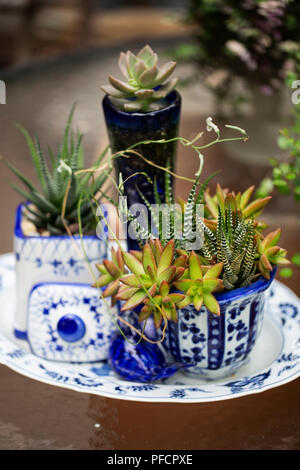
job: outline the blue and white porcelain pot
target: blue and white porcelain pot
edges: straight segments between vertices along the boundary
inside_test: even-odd
[[[112,322],[108,307],[99,298],[99,294],[96,289],[91,287],[93,280],[90,269],[97,275],[95,263],[101,263],[107,256],[107,234],[101,239],[96,236],[74,236],[72,240],[68,235],[56,236],[25,236],[21,226],[23,203],[17,207],[14,237],[14,248],[16,263],[16,304],[14,324],[14,334],[19,339],[28,340],[33,352],[47,359],[56,360],[82,362],[106,359],[107,355],[110,326]]]
[[[220,317],[207,311],[205,306],[198,312],[192,305],[178,311],[178,323],[169,322],[166,332],[166,336],[162,345],[169,358],[189,367],[185,368],[185,374],[201,376],[206,379],[217,379],[232,375],[249,360],[249,355],[255,344],[260,332],[263,319],[265,300],[265,293],[274,278],[276,270],[274,269],[270,280],[261,278],[250,286],[229,291],[216,295],[221,311]]]

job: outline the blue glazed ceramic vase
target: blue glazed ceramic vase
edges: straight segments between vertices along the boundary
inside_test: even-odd
[[[181,97],[177,91],[173,91],[165,98],[166,106],[160,110],[142,113],[134,112],[130,113],[118,109],[112,104],[108,95],[103,98],[103,109],[112,152],[124,150],[136,143],[145,140],[151,140],[170,139],[178,136],[181,105]],[[156,180],[157,188],[163,202],[164,200],[164,182],[165,172],[158,169],[148,164],[138,156],[131,154],[129,158],[121,157],[114,160],[117,175],[121,173],[124,181],[132,175],[138,173],[123,184],[129,208],[134,204],[144,204],[137,190],[137,186],[150,203],[154,203],[153,184]],[[154,163],[164,167],[170,162],[172,171],[175,167],[176,147],[176,141],[163,144],[150,144],[138,146],[134,149]],[[129,249],[139,248],[134,240],[129,239]],[[141,173],[147,173],[149,180]]]
[[[233,374],[248,361],[249,355],[255,344],[260,332],[263,319],[265,300],[265,293],[274,278],[276,270],[274,269],[270,281],[262,278],[250,286],[229,291],[216,295],[218,301],[221,308],[221,315],[217,316],[207,311],[206,307],[202,307],[198,313],[192,305],[178,311],[178,323],[169,322],[167,327],[165,340],[162,344],[167,357],[189,367],[185,369],[185,374],[199,376],[209,380],[222,378]]]

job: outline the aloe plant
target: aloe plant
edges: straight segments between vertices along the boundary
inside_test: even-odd
[[[224,266],[223,279],[224,287],[228,290],[249,285],[256,273],[257,268],[255,262],[256,249],[255,238],[254,225],[252,220],[248,220],[243,217],[240,211],[236,210],[232,211],[231,206],[223,212],[219,205],[218,210],[218,217],[217,226],[215,231],[211,230],[203,224],[203,228],[204,236],[203,245],[200,251],[206,263],[222,262]]]
[[[204,183],[200,184],[200,174],[193,184],[186,204],[177,204],[173,192],[171,178],[170,174],[166,171],[165,176],[165,203],[161,201],[158,189],[154,183],[154,194],[156,207],[153,207],[143,194],[141,190],[137,187],[137,191],[139,191],[141,198],[150,212],[152,217],[152,221],[155,228],[155,232],[159,234],[159,239],[163,245],[174,238],[175,248],[179,249],[184,248],[192,236],[196,227],[196,212],[197,205],[202,204],[204,200],[204,193],[207,186],[216,173],[214,173],[207,178]],[[132,224],[135,225],[137,234],[140,234],[139,242],[142,246],[145,240],[155,238],[155,234],[145,227],[141,227],[129,211],[128,217]],[[169,207],[169,211],[165,215],[164,219],[159,215],[166,206]],[[180,235],[178,238],[175,234]]]
[[[110,85],[105,85],[101,87],[103,91],[111,97],[117,105],[126,111],[140,111],[144,112],[158,109],[164,106],[163,100],[176,86],[178,79],[176,78],[168,80],[175,68],[176,62],[172,61],[165,64],[161,67],[157,66],[158,57],[148,44],[136,55],[129,51],[127,53],[121,52],[119,60],[119,67],[126,80],[120,80],[110,75],[109,78]]]
[[[97,177],[91,181],[91,172],[76,173],[84,168],[84,160],[82,143],[83,135],[79,133],[76,137],[70,130],[74,110],[73,106],[68,118],[64,133],[62,142],[56,154],[49,149],[50,165],[48,164],[38,138],[34,141],[26,129],[21,126],[17,126],[25,138],[29,148],[32,161],[41,188],[36,187],[28,178],[9,162],[4,159],[4,162],[18,178],[25,188],[19,187],[11,182],[11,186],[28,202],[23,212],[26,219],[33,223],[39,232],[47,231],[51,235],[59,235],[67,233],[61,215],[65,203],[65,221],[72,233],[78,232],[78,210],[83,233],[94,231],[97,223],[95,215],[96,204],[93,199],[94,194],[100,191],[111,170],[110,165]],[[94,162],[93,169],[97,168],[106,154],[106,149]],[[84,200],[80,202],[84,193]]]

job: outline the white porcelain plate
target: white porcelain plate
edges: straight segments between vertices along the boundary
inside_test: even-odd
[[[205,402],[229,399],[260,392],[282,385],[295,379],[300,376],[300,300],[286,287],[278,281],[274,281],[268,299],[262,331],[258,341],[250,356],[249,362],[230,378],[209,382],[187,377],[180,373],[163,382],[146,384],[124,381],[117,377],[106,362],[88,364],[60,363],[43,360],[31,353],[26,342],[15,339],[12,332],[14,309],[14,293],[15,283],[14,258],[12,254],[0,255],[0,362],[17,372],[33,379],[53,385],[74,390],[112,398],[137,401],[158,402],[178,402],[182,403]]]

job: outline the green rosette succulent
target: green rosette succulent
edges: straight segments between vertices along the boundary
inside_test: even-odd
[[[155,295],[153,299],[146,299],[144,302],[145,304],[141,311],[139,315],[139,322],[146,320],[150,315],[153,315],[154,323],[156,328],[158,329],[162,322],[163,317],[159,308],[158,307],[162,309],[168,320],[171,320],[176,322],[178,321],[177,312],[177,308],[179,303],[185,298],[184,294],[180,293],[170,293],[170,286],[167,281],[162,281],[159,288],[159,293]]]
[[[169,285],[182,276],[185,270],[184,265],[185,261],[183,257],[179,260],[173,263],[174,253],[174,240],[172,240],[163,248],[159,240],[157,240],[146,243],[142,251],[142,257],[140,261],[133,253],[123,253],[124,261],[130,272],[130,273],[121,277],[120,280],[123,285],[119,290],[117,297],[120,300],[125,301],[121,309],[122,311],[134,308],[143,303],[145,300],[153,298],[159,290],[162,283],[165,282]]]
[[[276,244],[279,240],[282,230],[278,229],[268,234],[264,239],[257,238],[257,252],[256,257],[258,260],[258,268],[261,273],[266,279],[270,279],[270,272],[273,271],[273,265],[283,265],[290,264],[290,261],[286,258],[287,250],[281,248]]]
[[[99,277],[93,286],[100,288],[104,287],[108,285],[103,292],[103,297],[111,297],[112,301],[112,306],[116,304],[117,300],[116,295],[118,292],[120,285],[120,279],[123,275],[127,273],[124,263],[122,252],[120,249],[116,250],[112,247],[111,250],[111,260],[104,260],[103,264],[96,264],[97,269],[101,273]]]
[[[219,263],[212,266],[203,274],[200,257],[193,251],[192,252],[189,259],[188,269],[184,278],[179,280],[174,283],[174,286],[184,293],[186,297],[177,303],[178,308],[183,308],[191,304],[192,304],[198,312],[204,304],[209,311],[217,315],[220,315],[220,307],[217,301],[213,295],[214,292],[220,292],[223,288],[223,282],[219,277],[223,268],[223,263]]]
[[[145,321],[152,315],[156,329],[160,327],[163,318],[173,321],[177,321],[177,310],[191,304],[199,311],[203,303],[213,313],[220,315],[220,309],[217,302],[212,293],[221,291],[224,283],[218,277],[222,271],[223,263],[219,263],[212,266],[201,266],[201,257],[194,252],[190,254],[184,250],[175,250],[175,240],[171,240],[163,246],[159,239],[152,239],[146,243],[141,251],[121,252],[112,251],[112,260],[105,260],[103,264],[97,265],[101,274],[94,286],[99,287],[107,286],[103,293],[104,297],[111,296],[115,300],[122,301],[121,312],[141,306],[138,321]]]
[[[167,63],[160,67],[157,66],[158,57],[148,44],[142,49],[136,55],[129,51],[127,53],[121,52],[119,60],[119,67],[125,78],[125,81],[114,77],[110,74],[109,79],[110,85],[105,85],[101,87],[104,92],[110,96],[114,104],[126,111],[133,112],[141,111],[144,112],[156,110],[161,108],[165,105],[163,100],[176,86],[178,78],[168,79],[176,67],[176,62],[172,61]]]

